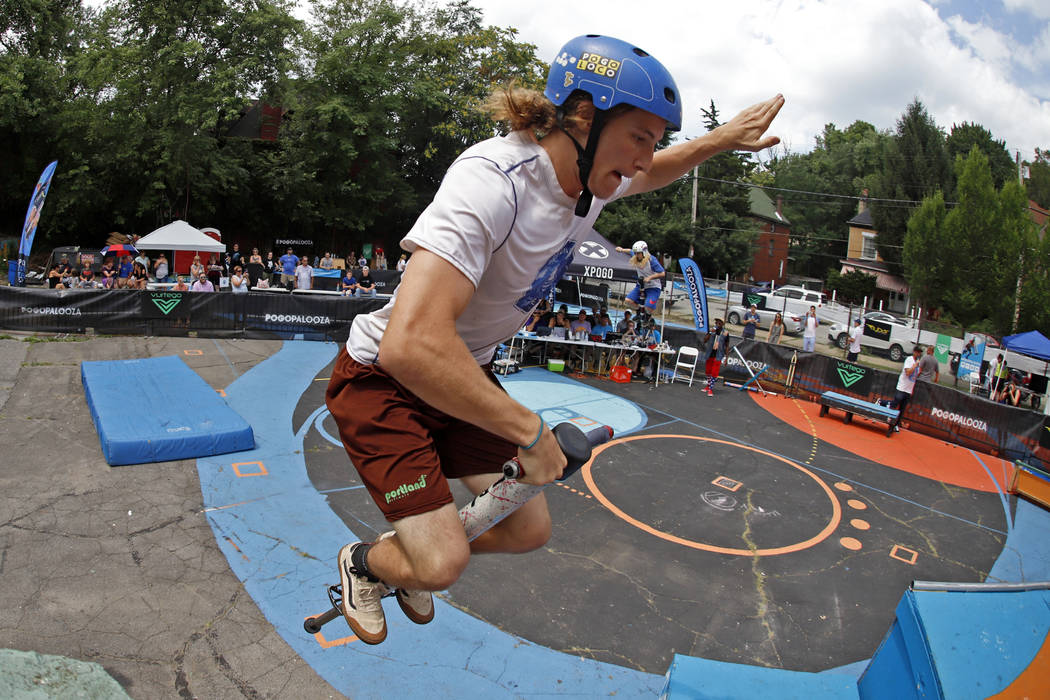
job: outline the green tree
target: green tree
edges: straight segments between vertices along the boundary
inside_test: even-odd
[[[872,275],[855,269],[842,274],[832,268],[828,274],[825,287],[830,291],[835,291],[837,301],[860,305],[867,299],[870,302],[874,295],[876,287],[876,278]]]
[[[1032,226],[1027,232],[1023,258],[1022,278],[1023,282],[1020,298],[1020,319],[1016,330],[1022,332],[1033,329],[1040,330],[1045,336],[1050,336],[1050,304],[1046,304],[1050,296],[1050,235],[1039,236]]]
[[[1016,167],[1006,148],[1005,141],[995,139],[989,131],[979,124],[964,122],[953,126],[946,139],[946,149],[951,163],[959,156],[966,157],[974,146],[982,151],[988,159],[994,186],[1000,189],[1009,179],[1016,179]]]
[[[706,276],[738,275],[748,270],[753,259],[752,243],[757,235],[757,226],[750,217],[750,205],[746,186],[741,186],[753,172],[755,166],[749,153],[721,153],[699,166],[697,219],[692,223],[692,173],[669,186],[656,191],[617,200],[606,207],[596,223],[596,229],[616,244],[628,247],[636,240],[646,240],[651,251],[669,254],[676,258],[688,255],[692,246],[694,258]],[[708,131],[720,125],[716,106],[712,101],[708,109],[702,110]],[[670,135],[666,133],[658,148],[666,147],[670,142]]]
[[[838,268],[838,260],[846,256],[847,229],[846,222],[857,214],[856,198],[872,186],[888,136],[867,122],[857,121],[842,131],[833,124],[827,124],[811,152],[803,154],[787,154],[774,158],[769,165],[776,187],[783,188],[784,213],[791,222],[791,247],[792,269],[794,273],[823,278],[829,270]]]
[[[696,221],[693,227],[695,252],[694,258],[705,274],[716,276],[727,274],[735,278],[750,269],[753,259],[753,245],[758,233],[758,226],[750,216],[750,202],[746,188],[741,186],[756,168],[751,154],[740,152],[723,152],[710,158],[699,166],[699,198]],[[713,99],[707,108],[702,110],[707,131],[711,131],[720,126],[719,114]]]
[[[45,241],[63,219],[57,215],[74,165],[67,156],[68,151],[83,148],[83,138],[76,128],[83,122],[77,118],[80,91],[76,67],[83,50],[92,13],[84,9],[78,0],[56,0],[48,3],[29,0],[7,0],[0,11],[0,164],[0,235],[16,235],[20,232],[30,195],[41,171],[48,162],[57,159],[61,162],[52,185],[54,193],[63,195],[49,197],[38,228],[38,241]]]
[[[280,87],[295,61],[289,43],[299,26],[282,0],[177,0],[160,4],[148,0],[117,0],[102,13],[104,35],[113,39],[99,50],[99,62],[109,68],[107,81],[99,86],[103,109],[114,117],[98,126],[98,137],[115,146],[99,156],[111,159],[109,170],[114,173],[112,194],[126,218],[118,222],[134,229],[149,228],[176,218],[201,221],[214,215],[229,192],[248,185],[250,164],[243,149],[228,149],[227,129],[254,99],[279,100]]]
[[[1026,183],[1028,196],[1044,208],[1050,208],[1050,150],[1042,150],[1037,148],[1035,152],[1035,158],[1029,165],[1030,176]]]
[[[464,2],[433,10],[390,1],[339,0],[331,3],[315,2],[313,27],[305,40],[306,59],[314,67],[313,75],[295,84],[295,114],[282,145],[282,169],[305,177],[287,200],[287,207],[298,229],[321,234],[324,240],[347,242],[347,248],[363,240],[364,232],[394,232],[399,239],[435,191],[446,168],[467,145],[494,134],[493,125],[475,106],[496,85],[515,80],[531,86],[539,83],[541,71],[532,46],[515,41],[513,31],[481,26],[479,11]]]
[[[882,169],[874,183],[873,222],[878,233],[877,244],[879,254],[893,270],[899,269],[902,259],[903,244],[912,207],[901,201],[917,201],[939,190],[951,194],[951,168],[946,149],[944,133],[934,122],[921,102],[916,98],[898,121],[895,135],[886,145],[883,155]],[[901,200],[896,202],[878,200]]]
[[[903,251],[903,263],[912,298],[924,309],[939,308],[944,302],[952,300],[956,283],[958,256],[946,252],[970,248],[969,242],[955,239],[954,232],[944,225],[948,213],[943,194],[938,191],[931,195],[923,198],[922,204],[912,215],[908,222]]]
[[[946,212],[943,197],[939,192],[927,198],[909,221],[904,256],[909,283],[921,301],[930,306],[938,305],[958,322],[969,328],[982,328],[1000,333],[1009,331],[1012,324],[1018,277],[1021,271],[1019,252],[1034,239],[1022,189],[1016,181],[1008,181],[1000,191],[995,190],[987,156],[975,145],[965,159],[960,155],[956,160],[958,202]]]
[[[997,283],[1005,288],[1009,302],[1004,310],[991,317],[999,331],[1003,334],[1029,330],[1046,319],[1046,297],[1042,297],[1042,309],[1032,304],[1032,290],[1038,290],[1046,287],[1045,264],[1047,258],[1038,259],[1040,237],[1029,209],[1027,193],[1020,183],[1015,180],[1009,180],[999,193],[1003,239],[997,251],[1001,268],[1001,279]],[[1025,287],[1029,284],[1031,288],[1026,294]]]

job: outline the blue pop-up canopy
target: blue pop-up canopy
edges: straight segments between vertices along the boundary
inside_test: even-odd
[[[1050,340],[1036,330],[1023,333],[1007,336],[1002,339],[1002,343],[1008,350],[1046,361],[1050,361]]]

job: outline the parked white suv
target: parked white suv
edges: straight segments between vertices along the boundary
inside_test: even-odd
[[[909,323],[885,312],[877,311],[870,311],[863,315],[865,331],[861,337],[861,346],[887,353],[892,361],[899,362],[909,355],[914,347],[916,332]],[[846,349],[849,343],[849,324],[835,323],[828,327],[828,340],[840,348]]]
[[[770,293],[761,293],[757,296],[764,297],[764,308],[772,310],[796,314],[800,316],[805,316],[811,306],[817,307],[818,320],[820,316],[820,309],[827,301],[826,294],[796,286],[783,286]],[[753,294],[744,294],[745,301]]]

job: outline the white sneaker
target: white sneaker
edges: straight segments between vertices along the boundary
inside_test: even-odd
[[[352,551],[366,543],[356,542],[344,546],[339,552],[338,561],[343,594],[342,603],[342,611],[349,625],[360,640],[368,644],[378,644],[385,640],[388,632],[381,600],[389,589],[380,581],[372,582],[363,577],[352,564]]]
[[[420,590],[409,590],[397,588],[395,592],[398,604],[407,617],[416,624],[426,624],[433,620],[434,614],[434,608],[432,595],[430,591]],[[394,536],[396,531],[389,531],[382,534],[377,538],[377,542]]]

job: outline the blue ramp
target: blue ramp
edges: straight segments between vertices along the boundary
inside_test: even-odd
[[[242,417],[232,410],[216,392],[177,356],[130,360],[83,362],[81,372],[87,402],[99,436],[106,461],[112,466],[177,460],[254,449],[253,429]]]

